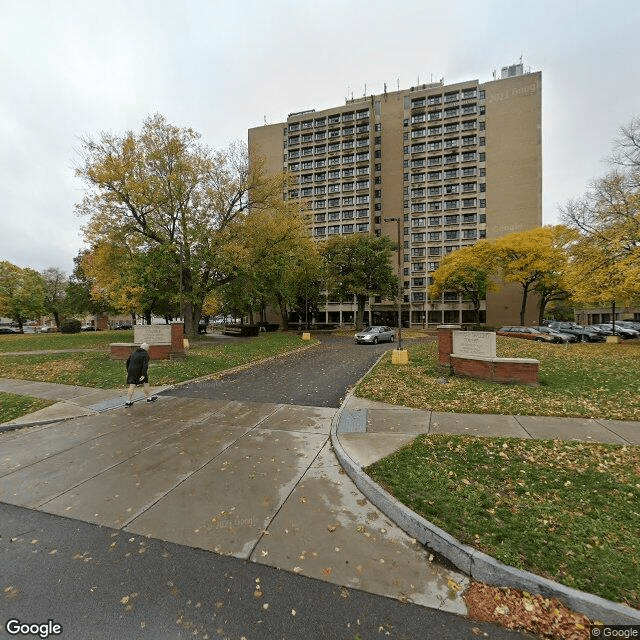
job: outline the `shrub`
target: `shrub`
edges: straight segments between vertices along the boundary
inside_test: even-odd
[[[60,329],[61,333],[79,333],[81,330],[81,324],[80,320],[72,318],[70,319],[66,319],[61,322]]]

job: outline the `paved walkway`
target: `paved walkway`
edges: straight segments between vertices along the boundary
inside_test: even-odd
[[[0,502],[15,505],[248,560],[328,582],[451,612],[465,614],[466,608],[457,588],[467,585],[467,577],[442,565],[363,496],[336,460],[329,438],[332,424],[340,410],[339,443],[358,467],[363,467],[395,451],[421,433],[445,433],[532,438],[553,438],[640,445],[640,423],[604,420],[440,413],[408,409],[349,397],[342,408],[186,397],[166,390],[156,403],[137,402],[131,409],[124,409],[124,390],[100,390],[52,384],[0,379],[0,391],[58,400],[53,406],[24,418],[22,424],[42,423],[0,434]]]
[[[122,392],[100,392],[91,403],[88,389],[0,380],[0,390],[65,400],[49,408],[60,421],[62,407],[71,406],[72,420],[6,432],[0,436],[0,501],[151,537],[250,560],[329,582],[454,613],[465,613],[466,607],[456,588],[467,583],[466,576],[439,565],[430,554],[365,499],[345,473],[334,456],[329,439],[335,408],[162,396],[154,403],[138,402],[130,409],[120,407],[99,411],[95,408],[125,401]],[[75,416],[77,408],[90,414]]]

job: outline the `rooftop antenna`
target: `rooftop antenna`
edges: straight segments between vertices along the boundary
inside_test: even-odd
[[[385,81],[384,86],[384,95],[387,96],[387,84]]]
[[[364,95],[366,98],[367,92],[366,82],[364,85]]]

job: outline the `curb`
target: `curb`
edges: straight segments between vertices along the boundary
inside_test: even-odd
[[[462,543],[446,532],[402,504],[369,477],[346,452],[340,442],[341,426],[347,405],[353,396],[357,383],[347,393],[343,402],[333,419],[331,429],[331,441],[337,458],[347,474],[365,496],[379,509],[410,536],[450,561],[461,571],[475,580],[495,586],[516,588],[549,598],[557,598],[574,611],[584,614],[591,620],[601,621],[607,624],[640,624],[640,611],[564,585],[523,570],[502,563],[492,557]],[[369,371],[379,363],[379,359]]]

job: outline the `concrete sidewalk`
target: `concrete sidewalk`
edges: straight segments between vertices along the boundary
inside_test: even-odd
[[[348,396],[340,409],[172,396],[168,389],[155,404],[139,403],[124,409],[125,392],[0,379],[0,391],[58,400],[54,405],[6,426],[0,437],[0,501],[256,562],[328,582],[455,613],[467,612],[461,593],[480,558],[474,556],[466,568],[465,556],[473,551],[448,540],[465,571],[445,569],[422,545],[439,550],[437,545],[420,533],[427,526],[408,510],[392,503],[361,469],[399,449],[421,433],[559,439],[640,445],[640,423],[589,419],[440,413],[392,406]],[[595,617],[612,621],[627,620],[613,608],[612,612],[599,599],[586,603],[602,614]]]
[[[127,389],[101,389],[52,383],[27,381],[18,379],[0,378],[0,391],[17,395],[29,396],[54,402],[50,406],[0,425],[0,432],[20,427],[43,425],[59,421],[98,414],[124,405],[126,398]],[[134,397],[135,401],[145,398],[142,390],[138,389]],[[154,387],[154,393],[159,393],[169,387]]]
[[[15,505],[256,562],[327,582],[462,615],[467,609],[461,594],[468,580],[462,573],[440,565],[433,556],[364,498],[336,460],[328,437],[337,409],[329,408],[174,397],[164,394],[154,404],[138,403],[64,421],[0,434],[0,502]],[[65,389],[26,384],[13,386],[13,392],[61,394]],[[84,398],[88,392],[69,388],[70,398]]]

